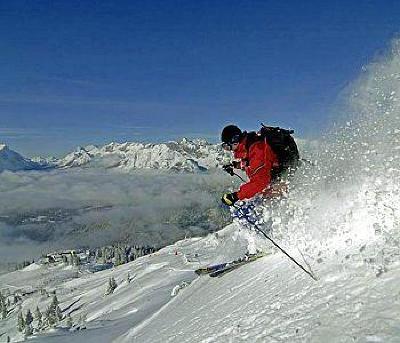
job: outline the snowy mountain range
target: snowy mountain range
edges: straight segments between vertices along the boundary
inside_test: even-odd
[[[85,147],[81,147],[61,159],[56,163],[59,168],[84,167],[95,167],[116,168],[127,170],[148,168],[157,169],[165,169],[190,172],[200,171],[217,167],[223,159],[224,153],[220,146],[211,144],[204,140],[189,140],[184,137],[181,141],[156,144],[150,143],[111,143],[101,147],[90,145]]]
[[[137,169],[163,169],[188,172],[200,172],[211,168],[215,168],[222,164],[225,155],[223,150],[219,145],[211,144],[204,140],[189,140],[185,138],[178,142],[173,141],[161,144],[125,142],[127,143],[111,143],[100,147],[93,145],[89,145],[85,147],[80,147],[75,151],[68,154],[64,157],[60,159],[51,159],[37,158],[30,160],[10,150],[4,145],[0,146],[0,171],[7,170],[13,171],[30,169],[55,168],[60,168],[64,169],[69,168],[80,167],[91,168],[95,167],[110,168],[117,168],[126,171]]]

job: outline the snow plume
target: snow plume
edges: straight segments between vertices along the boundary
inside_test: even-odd
[[[341,114],[345,119],[323,138],[317,147],[305,147],[303,154],[315,161],[315,166],[306,164],[299,169],[291,183],[291,189],[287,197],[278,203],[266,206],[264,210],[264,219],[274,230],[274,235],[295,252],[298,247],[316,265],[329,257],[344,265],[350,265],[356,261],[365,263],[376,271],[377,275],[399,257],[400,181],[400,59],[400,41],[395,40],[388,55],[376,62],[364,68],[361,77],[349,87],[349,95],[344,108],[346,112]]]
[[[4,172],[0,174],[0,245],[0,254],[2,258],[18,255],[21,251],[47,251],[56,248],[105,245],[115,242],[127,242],[160,246],[173,242],[186,236],[198,236],[220,228],[227,223],[219,206],[220,195],[224,188],[228,188],[231,180],[228,175],[217,172],[197,174],[180,174],[164,171],[136,171],[129,173],[113,170],[91,168],[78,169],[24,172]],[[20,248],[13,254],[9,253],[12,246]],[[3,257],[4,245],[8,247],[7,254]]]

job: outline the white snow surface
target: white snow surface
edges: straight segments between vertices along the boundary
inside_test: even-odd
[[[319,264],[314,261],[311,265],[320,280],[314,281],[281,253],[269,255],[239,268],[219,278],[198,277],[193,271],[200,266],[226,261],[241,256],[248,248],[249,242],[256,240],[258,249],[269,249],[265,240],[237,224],[232,224],[217,233],[206,237],[184,240],[150,255],[111,270],[78,276],[70,267],[30,267],[0,277],[0,285],[3,290],[15,288],[31,291],[39,287],[55,290],[64,314],[70,313],[76,324],[81,316],[86,316],[86,331],[69,331],[61,327],[31,339],[32,342],[273,342],[398,342],[400,338],[399,323],[400,294],[398,286],[400,281],[400,265],[398,261],[378,277],[375,272],[363,262],[363,254],[353,246],[344,250],[350,256],[347,263],[338,258],[344,251],[325,257],[324,262]],[[51,298],[34,293],[23,298],[22,309],[40,307],[43,313]],[[23,337],[15,332],[17,310],[13,309],[7,322],[0,321],[0,330],[20,341]],[[104,297],[107,281],[112,275],[119,285],[113,294]],[[299,251],[290,249],[290,253],[302,262]],[[132,281],[127,283],[128,271]],[[186,285],[176,292],[178,285]]]

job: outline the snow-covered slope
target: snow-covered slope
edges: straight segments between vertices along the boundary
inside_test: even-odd
[[[127,142],[122,144],[116,143],[111,143],[101,147],[97,147],[92,145],[85,147],[79,147],[76,151],[69,154],[57,162],[58,166],[62,168],[75,167],[93,167],[100,166],[110,168],[119,168],[124,170],[139,169],[143,168],[164,169],[193,172],[200,171],[220,165],[224,156],[224,152],[219,145],[213,145],[203,140],[197,140],[191,141],[185,138],[178,142],[172,142],[156,144],[134,143]]]
[[[400,280],[400,266],[398,262],[391,265],[389,269],[378,276],[362,259],[370,254],[369,248],[360,253],[357,247],[349,247],[329,256],[324,255],[324,261],[320,263],[307,258],[319,279],[317,283],[304,273],[282,254],[278,253],[257,260],[219,278],[199,277],[193,272],[197,267],[233,259],[242,255],[253,243],[259,248],[270,249],[265,240],[233,223],[221,231],[206,237],[180,241],[155,253],[114,269],[81,276],[66,282],[66,278],[75,277],[70,267],[55,267],[49,270],[30,266],[23,270],[0,277],[1,289],[24,289],[31,292],[40,287],[56,291],[64,315],[70,314],[76,327],[87,327],[82,331],[70,331],[62,328],[65,324],[65,319],[58,329],[47,332],[30,341],[37,342],[177,342],[265,342],[272,341],[295,342],[398,342],[400,335],[398,330],[400,298],[398,287]],[[18,309],[33,309],[38,305],[43,313],[52,298],[36,292],[23,297],[23,302],[18,306],[13,306],[6,321],[0,321],[1,331],[15,338],[11,341],[21,340],[23,335],[16,333],[15,326]],[[104,296],[108,280],[112,275],[119,285],[113,294]],[[290,252],[302,262],[299,251],[290,248]]]
[[[17,305],[12,305],[6,321],[0,321],[0,331],[4,332],[17,340],[23,337],[16,332],[15,323],[19,309],[26,311],[28,307],[32,310],[38,306],[43,313],[51,300],[51,295],[45,296],[40,294],[39,289],[43,287],[48,291],[56,291],[64,315],[70,313],[75,323],[79,326],[79,318],[83,316],[87,318],[85,325],[89,328],[95,328],[95,331],[81,331],[73,333],[60,330],[54,333],[54,341],[62,342],[64,338],[58,336],[67,334],[66,340],[88,340],[108,342],[128,332],[131,327],[142,322],[155,314],[172,299],[171,294],[174,287],[184,281],[190,283],[195,279],[196,275],[192,270],[204,263],[212,262],[238,257],[246,250],[247,241],[237,236],[235,241],[225,238],[230,236],[235,228],[229,227],[222,232],[207,237],[181,241],[172,246],[163,249],[152,255],[143,257],[133,262],[118,267],[114,269],[93,274],[78,275],[76,271],[70,267],[59,265],[52,267],[32,265],[22,270],[0,276],[0,288],[3,293],[14,292],[18,289],[20,293],[33,293],[23,297],[23,301]],[[118,287],[112,295],[104,296],[108,281],[111,276],[115,277]],[[51,337],[41,337],[37,340],[43,343],[47,340],[52,341]],[[130,283],[126,282],[129,274],[131,279]]]
[[[349,264],[346,268],[330,259],[316,269],[321,279],[316,283],[282,255],[273,255],[244,266],[220,278],[211,279],[206,277],[195,280],[190,287],[185,288],[176,298],[150,319],[131,329],[127,334],[115,341],[120,342],[228,342],[398,342],[400,338],[398,327],[400,318],[398,285],[400,281],[400,265],[393,266],[389,272],[378,278],[372,273],[367,273],[361,264]]]
[[[40,164],[28,159],[13,151],[9,149],[7,145],[3,144],[0,144],[0,172],[6,170],[13,171],[24,170],[41,169],[43,166]]]

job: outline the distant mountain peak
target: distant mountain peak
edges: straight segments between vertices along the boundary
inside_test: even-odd
[[[42,165],[24,157],[18,153],[12,150],[10,150],[6,144],[0,144],[0,172],[5,171],[3,170],[16,171],[23,170],[42,169],[43,167]]]

